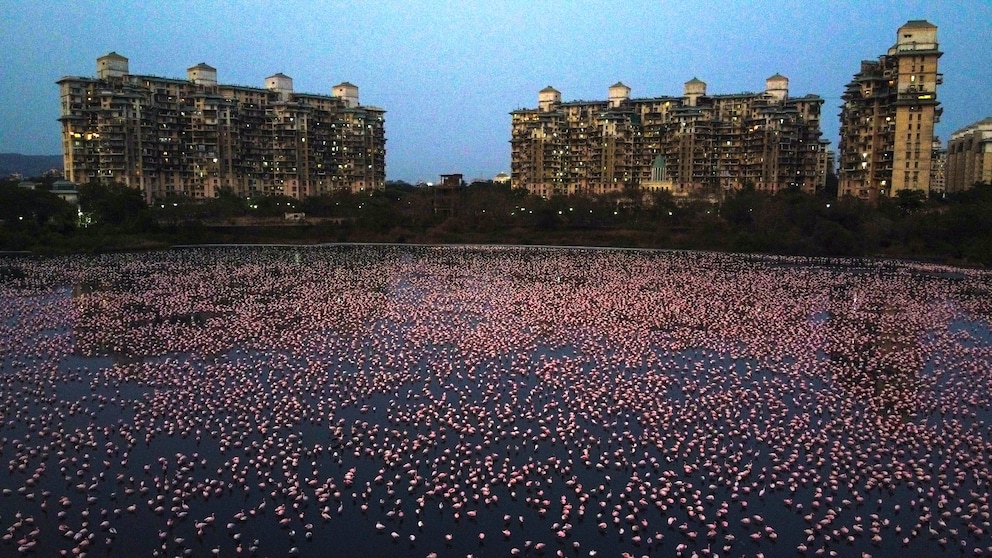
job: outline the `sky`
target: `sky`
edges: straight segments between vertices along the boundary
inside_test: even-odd
[[[790,96],[816,94],[824,98],[822,130],[832,149],[837,149],[840,96],[863,59],[876,59],[895,43],[897,28],[910,19],[926,19],[937,26],[944,82],[937,92],[945,112],[936,132],[945,144],[952,132],[992,114],[992,0],[862,1],[710,1],[572,0],[420,1],[172,0],[108,1],[0,0],[0,148],[0,152],[52,155],[61,154],[58,79],[67,75],[96,77],[96,59],[112,50],[129,58],[130,73],[185,79],[187,68],[203,61],[218,69],[218,82],[262,87],[265,77],[281,71],[294,79],[294,91],[329,95],[333,86],[346,80],[360,87],[360,103],[386,109],[387,180],[436,181],[439,174],[462,173],[466,179],[487,178],[510,170],[510,111],[537,106],[538,91],[549,84],[561,92],[563,100],[606,100],[608,86],[622,80],[635,98],[683,94],[683,83],[696,76],[707,83],[710,95],[764,90],[764,79],[778,72],[790,79]]]

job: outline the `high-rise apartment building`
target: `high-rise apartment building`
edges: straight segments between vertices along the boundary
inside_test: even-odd
[[[992,183],[992,116],[974,123],[952,133],[947,148],[947,157],[945,169],[946,192],[959,192],[970,188],[977,182]]]
[[[821,140],[820,111],[823,99],[813,94],[791,99],[788,94],[788,79],[778,74],[767,79],[765,92],[708,96],[705,83],[695,78],[685,83],[682,97],[630,98],[630,88],[619,82],[608,89],[608,100],[561,102],[561,93],[550,86],[538,92],[538,108],[512,111],[511,172],[513,184],[541,196],[582,193],[598,194],[629,189],[666,189],[678,196],[715,196],[750,185],[771,192],[794,186],[811,192],[824,186],[827,167],[826,142]]]
[[[839,194],[870,200],[896,195],[900,190],[920,190],[929,195],[932,169],[932,147],[935,123],[939,121],[941,111],[937,97],[937,88],[942,82],[942,75],[938,71],[938,60],[942,54],[938,47],[936,26],[924,20],[912,20],[899,28],[895,45],[876,60],[862,61],[860,70],[846,88],[840,115],[840,153]]]
[[[344,189],[353,191],[383,187],[385,180],[384,109],[359,104],[358,87],[346,82],[333,87],[330,96],[294,92],[291,77],[278,73],[265,79],[264,88],[218,84],[216,69],[204,63],[188,68],[186,80],[129,74],[128,59],[113,52],[97,59],[97,78],[65,77],[59,80],[65,177],[74,182],[122,183],[142,191],[148,201],[176,194],[196,198],[212,198],[224,187],[241,196],[277,194],[298,198]]]

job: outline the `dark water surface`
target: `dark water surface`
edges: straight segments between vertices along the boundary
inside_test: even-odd
[[[988,273],[890,262],[744,258],[731,255],[509,248],[366,247],[226,248],[6,262],[19,269],[0,288],[3,335],[0,358],[0,518],[0,555],[177,556],[480,556],[759,555],[915,556],[992,555],[989,512],[992,452],[992,305]]]

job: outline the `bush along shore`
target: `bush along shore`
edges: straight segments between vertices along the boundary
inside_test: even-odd
[[[8,182],[0,185],[0,249],[6,253],[25,251],[38,254],[158,249],[178,244],[384,242],[422,244],[536,244],[704,250],[749,253],[850,257],[882,257],[930,261],[972,267],[992,267],[992,184],[980,183],[967,191],[928,199],[919,192],[901,192],[899,196],[874,203],[789,190],[771,194],[747,189],[727,194],[721,201],[679,200],[666,193],[626,192],[594,197],[585,196],[535,197],[525,191],[487,182],[446,190],[392,182],[383,189],[369,192],[340,192],[298,200],[281,196],[242,198],[225,191],[207,201],[176,197],[146,203],[139,192],[121,185],[80,185],[77,206],[62,199],[41,185],[32,191]]]

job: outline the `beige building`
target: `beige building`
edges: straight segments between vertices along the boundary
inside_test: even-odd
[[[607,100],[562,102],[560,92],[549,86],[538,93],[538,108],[512,111],[511,170],[513,184],[538,195],[600,194],[628,190],[667,190],[678,196],[715,196],[753,184],[756,189],[773,192],[793,186],[812,192],[825,185],[826,157],[825,142],[820,139],[820,111],[823,100],[814,94],[792,99],[788,94],[788,79],[778,74],[767,79],[764,92],[708,96],[705,83],[695,78],[685,83],[682,97],[630,98],[630,88],[620,82],[609,87]]]
[[[295,93],[291,77],[278,73],[265,79],[263,88],[219,84],[216,69],[204,63],[188,68],[186,80],[129,74],[128,59],[113,52],[97,59],[97,77],[65,77],[57,82],[60,87],[64,166],[67,179],[76,183],[117,182],[142,190],[149,201],[175,195],[210,199],[224,187],[241,196],[278,194],[299,198],[345,189],[353,191],[382,188],[385,181],[384,109],[359,104],[357,87],[346,82],[333,87],[330,95]]]
[[[901,190],[921,190],[929,196],[931,185],[934,126],[941,114],[936,89],[942,82],[942,75],[938,71],[938,60],[943,53],[938,50],[937,27],[924,20],[912,20],[899,28],[895,45],[876,61],[862,61],[860,70],[846,88],[841,109],[839,195],[874,200],[880,197],[894,196]]]
[[[947,149],[947,159],[945,169],[946,192],[959,192],[969,189],[977,182],[992,183],[992,116],[972,124],[953,133],[950,138]]]

